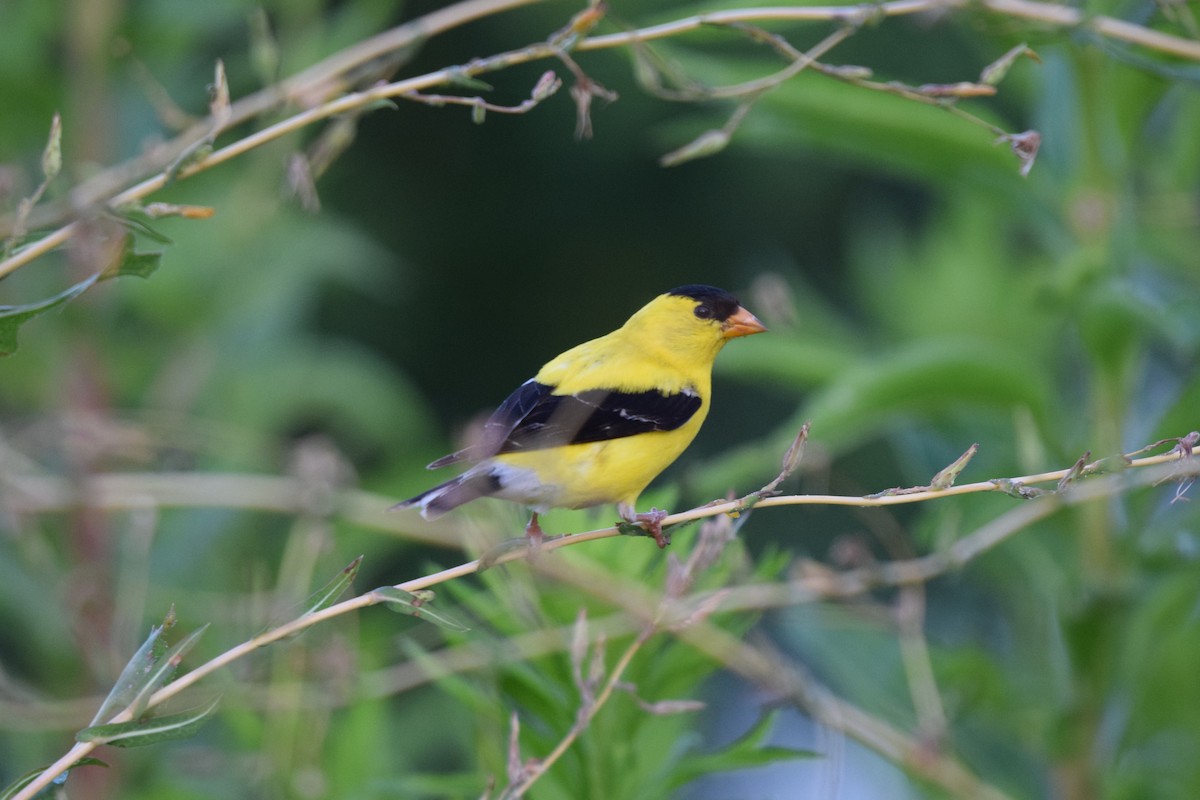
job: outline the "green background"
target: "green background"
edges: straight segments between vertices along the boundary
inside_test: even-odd
[[[1034,473],[1184,435],[1198,426],[1200,318],[1200,63],[973,8],[867,25],[825,59],[912,85],[969,81],[1016,43],[1027,42],[1041,59],[1018,59],[994,96],[960,105],[1009,132],[1040,131],[1043,146],[1029,177],[991,132],[938,109],[808,72],[762,96],[723,153],[667,169],[657,159],[730,118],[731,102],[665,102],[640,88],[630,49],[574,54],[580,66],[620,98],[593,108],[594,139],[578,142],[568,87],[527,114],[472,121],[469,109],[404,102],[360,117],[347,148],[317,181],[320,212],[305,211],[286,188],[287,157],[318,141],[319,125],[174,185],[150,199],[213,207],[213,219],[153,221],[170,246],[139,236],[138,249],[164,251],[152,277],[107,282],[21,328],[19,351],[0,366],[0,784],[59,756],[88,719],[147,630],[174,604],[184,631],[214,623],[189,662],[213,656],[280,619],[360,552],[367,554],[357,587],[399,582],[463,560],[449,539],[433,547],[339,519],[223,506],[106,513],[79,503],[27,514],[11,488],[20,475],[78,482],[105,472],[285,475],[376,491],[381,507],[431,485],[423,464],[454,447],[458,434],[558,351],[612,329],[653,296],[680,283],[708,282],[734,291],[772,330],[731,344],[718,360],[712,415],[693,447],[642,500],[678,510],[765,484],[802,421],[814,424],[805,462],[787,492],[858,494],[923,483],[975,441],[981,445],[962,482]],[[1195,508],[1168,483],[1058,512],[927,588],[921,623],[946,725],[928,745],[1013,797],[1194,797],[1199,791],[1200,546]],[[388,680],[399,663],[450,644],[521,642],[531,631],[570,624],[581,605],[597,620],[621,615],[582,588],[513,569],[444,588],[438,603],[470,620],[472,633],[456,634],[375,609],[339,619],[224,671],[200,697],[223,694],[221,710],[195,740],[100,755],[112,768],[80,768],[67,785],[76,797],[480,797],[489,774],[504,782],[509,713],[523,715],[522,757],[545,754],[572,724],[578,701],[565,654],[526,655],[403,692]],[[435,5],[376,1],[264,3],[275,49],[254,36],[256,5],[232,0],[17,2],[0,7],[0,202],[7,213],[34,190],[51,115],[63,114],[63,171],[46,198],[67,203],[71,186],[170,137],[159,90],[194,118],[205,114],[214,61],[223,58],[234,99]],[[910,765],[887,763],[793,711],[765,719],[778,744],[817,753],[800,761],[755,745],[718,751],[761,721],[773,698],[722,672],[721,665],[661,633],[634,660],[628,677],[644,700],[705,698],[701,714],[649,715],[624,695],[611,700],[561,764],[534,786],[531,797],[790,796],[767,775],[817,796],[948,796]],[[811,558],[835,568],[932,551],[1014,508],[1014,498],[976,495],[876,512],[803,506],[754,512],[707,583],[785,580]],[[930,709],[913,702],[895,619],[903,594],[881,590],[858,599],[718,615],[723,628],[762,637],[833,692],[916,736]],[[580,7],[554,1],[492,17],[426,41],[396,73],[411,76],[544,40]],[[782,60],[733,30],[707,28],[651,46],[695,81],[720,86],[775,72]],[[100,232],[0,280],[0,305],[48,298],[96,271]],[[641,538],[574,547],[568,560],[661,588],[666,557]],[[1092,3],[1088,8],[1196,40],[1187,6]],[[600,33],[737,5],[614,2]],[[489,102],[519,104],[546,68],[572,79],[560,62],[541,61],[487,75]],[[444,530],[520,531],[521,511],[498,504],[454,517]],[[612,510],[547,515],[551,533],[608,525]],[[770,25],[803,50],[831,32],[829,23]],[[425,523],[406,515],[379,524],[429,536]],[[671,550],[683,558],[697,537],[682,530]],[[767,771],[713,775],[762,760]],[[276,117],[222,135],[219,146]],[[629,633],[610,641],[610,667]]]

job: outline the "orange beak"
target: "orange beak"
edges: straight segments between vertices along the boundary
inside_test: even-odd
[[[723,337],[727,339],[750,335],[766,331],[767,329],[753,314],[743,307],[739,306],[736,312],[721,325]]]

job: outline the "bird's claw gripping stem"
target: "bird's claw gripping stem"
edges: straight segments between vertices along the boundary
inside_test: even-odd
[[[660,549],[665,549],[670,543],[670,537],[663,532],[662,523],[669,515],[668,511],[653,508],[648,512],[636,514],[630,521],[643,526],[646,530],[648,535],[652,536]]]

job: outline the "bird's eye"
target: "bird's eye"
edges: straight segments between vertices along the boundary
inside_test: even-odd
[[[708,319],[713,316],[713,312],[711,308],[704,304],[698,304],[694,310],[695,316],[701,319]]]

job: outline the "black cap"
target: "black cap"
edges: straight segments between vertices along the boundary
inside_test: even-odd
[[[737,312],[741,304],[736,297],[727,291],[709,285],[695,284],[689,284],[672,289],[666,294],[677,296],[686,297],[697,301],[698,305],[697,315],[723,322]],[[710,313],[702,314],[698,311],[700,306],[705,307]]]

